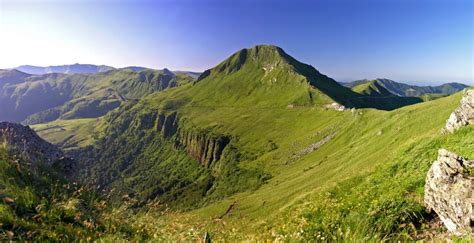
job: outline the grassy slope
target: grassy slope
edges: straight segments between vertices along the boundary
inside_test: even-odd
[[[285,107],[290,104],[303,105],[322,104],[331,102],[331,98],[310,86],[308,78],[306,77],[294,66],[296,61],[278,48],[270,46],[260,46],[249,49],[244,49],[236,53],[211,70],[206,71],[200,78],[201,80],[192,87],[188,89],[183,89],[182,93],[171,96],[180,98],[183,97],[192,99],[189,106],[217,106],[215,105],[230,107]],[[322,75],[315,71],[317,81],[321,86],[331,88],[337,85],[334,81]],[[340,92],[348,91],[341,87]],[[310,67],[303,66],[301,69]]]
[[[106,222],[98,222],[99,217],[105,204],[91,192],[69,183],[50,168],[38,168],[34,172],[23,166],[24,161],[7,154],[4,148],[0,148],[0,241],[12,240],[17,241],[68,241],[79,238],[89,239],[104,234],[105,229],[110,229],[110,225],[98,225]],[[114,224],[112,219],[107,222]]]
[[[210,200],[222,197],[234,192],[255,187],[267,178],[256,158],[278,145],[270,138],[249,143],[239,133],[260,126],[287,131],[295,130],[291,123],[298,120],[298,116],[286,117],[289,103],[301,107],[313,107],[316,112],[325,115],[322,105],[334,102],[329,96],[343,99],[355,94],[309,66],[298,62],[284,53],[281,49],[270,46],[261,46],[250,49],[245,49],[236,53],[213,69],[203,74],[198,82],[155,94],[143,99],[133,106],[123,108],[107,116],[105,135],[90,152],[83,153],[84,162],[91,165],[83,175],[88,175],[87,181],[96,181],[101,184],[108,184],[117,190],[115,194],[134,194],[140,201],[156,198],[167,203],[174,203],[178,201],[189,206],[198,205],[201,199]],[[156,116],[158,112],[164,113],[178,112],[180,130],[204,136],[211,134],[231,137],[231,143],[224,152],[223,159],[210,168],[202,169],[184,151],[174,148],[171,139],[165,140],[156,132]],[[316,127],[334,120],[314,119]],[[267,124],[264,120],[273,120],[277,117],[281,119],[279,124]],[[246,121],[247,116],[259,121]],[[240,113],[249,115],[241,117],[234,117]],[[205,117],[212,119],[200,122]],[[301,134],[294,133],[294,139]],[[150,181],[156,182],[149,186]],[[327,91],[329,95],[320,91]]]
[[[52,168],[40,166],[34,168],[23,166],[28,162],[6,152],[3,146],[0,150],[0,242],[14,241],[25,242],[31,241],[36,242],[65,242],[81,240],[90,241],[94,239],[101,239],[107,242],[120,241],[127,239],[133,239],[140,240],[150,238],[140,224],[132,224],[129,217],[133,212],[123,209],[129,207],[134,202],[126,201],[122,203],[122,208],[113,207],[108,203],[106,198],[101,197],[91,188],[85,187],[64,178],[61,173]]]
[[[125,100],[135,100],[151,93],[180,85],[184,83],[191,82],[193,78],[184,74],[174,74],[167,70],[153,70],[147,69],[137,72],[123,69],[94,74],[75,74],[71,75],[63,74],[27,75],[15,70],[5,71],[0,71],[0,86],[1,90],[0,101],[5,105],[0,108],[0,119],[14,121],[22,121],[26,119],[26,123],[31,124],[42,123],[55,120],[59,118],[65,119],[82,118],[96,118],[119,106]]]
[[[57,145],[66,150],[71,149],[75,149],[91,145],[101,134],[101,118],[92,118],[88,119],[57,120],[52,122],[33,125],[31,126],[41,137],[49,142]]]
[[[287,104],[312,105],[333,102],[329,97],[309,85],[309,80],[294,70],[295,66],[288,64],[295,61],[275,47],[264,47],[240,51],[213,69],[209,75],[196,83],[185,85],[176,89],[171,89],[161,95],[156,93],[140,101],[136,106],[124,107],[106,117],[106,135],[91,152],[94,156],[87,155],[85,159],[92,168],[83,175],[91,175],[87,180],[102,183],[111,183],[119,193],[127,193],[135,195],[143,201],[156,196],[168,203],[180,201],[191,206],[204,197],[214,199],[242,189],[255,187],[265,176],[260,173],[262,169],[254,165],[245,168],[240,166],[266,152],[273,145],[270,140],[263,141],[260,147],[255,144],[244,148],[226,149],[223,161],[209,169],[203,169],[181,150],[173,148],[173,141],[164,141],[156,131],[154,122],[157,111],[171,112],[176,110],[179,114],[180,129],[184,131],[194,131],[198,133],[205,131],[222,135],[237,135],[231,131],[224,131],[197,124],[203,115],[202,111],[206,112],[206,116],[221,116],[228,118],[223,126],[238,129],[242,131],[248,129],[247,124],[240,126],[238,121],[233,119],[236,109],[250,109],[254,117],[261,111],[269,110],[267,119],[273,119],[278,116],[277,112],[287,110]],[[317,73],[310,79],[322,88],[336,92],[338,86],[343,91],[352,93],[328,78]],[[234,137],[231,146],[241,146],[240,138]],[[208,110],[217,109],[217,113],[212,114]],[[212,185],[211,191],[207,189],[208,185]],[[230,112],[230,118],[224,113]],[[286,119],[281,124],[286,126]],[[152,185],[148,184],[152,181],[156,182]],[[234,182],[239,182],[237,187]]]
[[[409,223],[424,222],[424,214],[420,204],[422,196],[424,177],[439,148],[444,146],[469,158],[474,158],[472,137],[474,129],[469,127],[449,136],[440,135],[440,131],[449,115],[458,105],[461,93],[452,96],[395,110],[390,112],[367,109],[358,110],[357,114],[314,108],[275,108],[271,109],[219,107],[182,107],[181,111],[185,116],[189,126],[212,130],[218,133],[231,134],[239,137],[236,147],[250,159],[242,162],[240,166],[265,168],[274,177],[257,190],[237,194],[218,202],[209,202],[206,207],[185,213],[157,213],[139,214],[129,219],[151,235],[157,232],[156,238],[190,238],[201,237],[207,231],[215,238],[268,238],[281,237],[285,238],[316,239],[319,233],[331,238],[335,233],[347,240],[392,237],[405,237],[403,232],[415,234]],[[337,136],[314,152],[304,156],[299,160],[294,158],[302,149],[334,132]],[[148,110],[162,109],[166,104],[156,101],[157,95],[143,100]],[[233,202],[237,202],[232,212],[221,220],[217,220]],[[269,149],[269,143],[276,144],[278,148],[274,150]],[[181,92],[178,88],[165,93]],[[417,225],[417,231],[421,231],[423,226]],[[330,229],[330,224],[339,229]]]
[[[236,53],[212,69],[205,72],[200,76],[200,80],[191,88],[181,90],[184,91],[171,97],[177,98],[180,103],[190,102],[189,106],[219,106],[242,107],[284,107],[288,105],[301,106],[319,106],[333,102],[337,102],[348,107],[369,107],[387,110],[395,109],[402,106],[422,102],[416,98],[384,97],[377,97],[362,95],[340,85],[332,79],[322,74],[313,67],[298,61],[277,47],[264,45],[242,50]]]
[[[69,78],[73,80],[73,88],[71,92],[70,98],[64,105],[36,113],[28,117],[25,122],[29,123],[48,122],[56,119],[93,118],[99,117],[116,108],[125,101],[130,100],[135,100],[151,93],[180,85],[192,81],[192,78],[182,74],[176,75],[166,70],[151,70],[147,69],[137,72],[124,69],[125,70],[117,70],[91,75],[74,75]],[[85,77],[85,80],[80,79]]]
[[[474,158],[474,126],[466,127],[452,135],[441,135],[440,131],[451,111],[457,108],[460,94],[408,107],[389,112],[363,109],[356,114],[311,108],[291,109],[208,108],[192,109],[186,113],[188,118],[193,118],[194,126],[211,127],[219,131],[233,134],[240,137],[238,148],[257,156],[255,160],[244,162],[241,166],[262,166],[272,173],[273,178],[256,190],[237,194],[219,202],[209,202],[207,206],[195,210],[184,212],[155,211],[152,205],[147,205],[141,213],[117,209],[112,213],[85,211],[95,208],[91,205],[81,209],[72,208],[73,212],[65,210],[62,205],[77,198],[66,196],[52,205],[46,204],[48,210],[41,214],[43,224],[34,223],[31,217],[41,213],[35,212],[27,215],[11,211],[10,207],[0,203],[1,208],[4,212],[3,227],[0,232],[6,238],[6,230],[18,231],[19,227],[26,227],[27,231],[44,239],[66,239],[72,237],[115,239],[199,239],[208,231],[213,239],[290,239],[313,240],[321,239],[350,240],[373,240],[392,237],[403,239],[423,229],[424,211],[420,204],[422,197],[424,180],[427,170],[436,156],[437,149],[443,147],[470,158]],[[16,193],[28,191],[5,182],[8,189],[0,188],[0,194],[15,198],[21,207],[33,208],[39,204],[35,189],[20,196]],[[335,132],[337,136],[317,150],[298,159],[290,159],[307,145]],[[78,221],[74,227],[67,217],[77,212],[90,213],[97,225],[88,228],[86,221]],[[268,152],[268,140],[278,145],[277,149]],[[230,213],[218,220],[234,201],[235,205]],[[23,206],[22,200],[30,200],[29,206]],[[15,227],[10,222],[15,218]],[[91,232],[100,232],[96,236]],[[93,199],[91,203],[100,201]]]
[[[318,232],[326,237],[343,237],[347,240],[392,237],[405,237],[403,232],[414,234],[410,224],[424,222],[421,201],[425,175],[439,148],[445,147],[472,159],[474,129],[470,127],[449,136],[440,135],[440,131],[449,115],[458,105],[461,94],[388,112],[373,110],[361,110],[362,114],[353,115],[349,112],[340,113],[315,109],[258,110],[246,109],[208,109],[199,111],[195,109],[187,113],[197,125],[206,126],[239,136],[239,149],[263,155],[245,163],[241,166],[264,166],[274,177],[257,190],[234,195],[227,199],[187,213],[164,218],[158,226],[163,234],[173,232],[171,237],[184,237],[187,233],[199,238],[207,230],[215,237],[259,238],[288,237],[292,238],[317,239]],[[333,132],[337,135],[329,142],[300,160],[292,161],[292,155],[308,145]],[[230,215],[221,220],[215,221],[233,202],[237,202]],[[270,139],[280,148],[264,154],[265,145]],[[188,231],[189,227],[198,228],[193,232]],[[148,220],[149,215],[139,220]]]
[[[231,196],[221,201],[204,200],[205,207],[189,212],[162,216],[151,213],[139,216],[135,222],[142,225],[149,232],[161,232],[157,237],[200,237],[208,230],[213,237],[238,238],[273,238],[280,234],[284,237],[316,239],[318,231],[324,231],[325,237],[338,231],[331,224],[335,224],[347,239],[361,239],[365,236],[380,238],[390,236],[401,237],[400,232],[414,233],[402,228],[391,228],[422,221],[422,210],[418,202],[426,170],[436,155],[437,148],[443,144],[456,151],[460,148],[455,142],[471,135],[469,128],[454,135],[448,140],[439,133],[450,113],[458,106],[460,94],[430,102],[407,107],[390,112],[367,109],[340,112],[322,109],[318,106],[298,106],[288,109],[287,104],[319,104],[332,101],[328,96],[311,89],[298,75],[287,76],[294,70],[281,69],[265,74],[265,70],[250,61],[242,65],[240,56],[236,55],[216,68],[226,76],[208,76],[199,82],[149,96],[116,118],[108,120],[111,126],[133,127],[123,134],[115,133],[110,134],[121,138],[117,143],[104,143],[110,149],[100,161],[102,165],[97,173],[110,173],[110,166],[126,166],[127,170],[120,174],[126,185],[132,188],[141,182],[146,182],[133,189],[141,193],[164,181],[165,186],[188,185],[190,199],[197,200],[191,192],[201,193],[199,185],[208,174],[181,151],[174,151],[155,134],[145,129],[140,130],[140,118],[157,111],[178,111],[181,121],[180,128],[204,130],[233,137],[232,144],[242,156],[237,165],[235,181],[223,181],[225,187],[239,187],[253,177],[240,176],[239,172],[263,170],[273,176],[261,186]],[[117,161],[105,162],[117,154],[127,159],[137,147],[142,149],[131,166]],[[304,149],[330,135],[335,137],[312,153],[302,155]],[[230,214],[216,221],[234,201],[236,203]],[[266,56],[263,60],[271,60],[266,67],[271,68],[273,59]],[[341,189],[339,193],[334,189],[338,182]],[[462,150],[463,156],[472,156]]]
[[[358,85],[353,87],[352,90],[358,93],[375,96],[393,96],[393,94],[391,93],[382,86],[378,84],[376,80],[374,80],[369,82]]]

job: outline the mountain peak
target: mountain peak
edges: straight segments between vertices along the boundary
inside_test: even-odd
[[[268,63],[282,60],[288,62],[296,61],[295,59],[290,56],[281,48],[277,46],[273,45],[257,45],[255,46],[250,48],[244,49],[238,52],[245,52],[248,57],[254,59],[252,60],[257,60],[264,63]]]
[[[247,50],[255,56],[263,56],[274,55],[282,57],[284,53],[286,56],[286,54],[283,50],[283,49],[277,46],[271,45],[257,45],[253,47],[248,49]]]
[[[290,56],[281,48],[277,46],[271,45],[256,45],[256,46],[249,48],[242,49],[236,52],[215,67],[204,72],[201,75],[198,79],[198,81],[204,79],[212,73],[217,74],[217,73],[228,74],[235,72],[241,69],[244,64],[251,62],[256,65],[261,66],[265,70],[272,69],[279,65],[284,64],[290,64],[292,65],[297,64],[301,64],[295,59]]]
[[[303,105],[309,105],[317,103],[321,104],[337,102],[346,104],[344,101],[359,95],[340,85],[332,79],[322,74],[312,66],[300,62],[286,53],[282,48],[272,45],[258,45],[253,47],[240,50],[213,68],[205,71],[197,80],[200,84],[199,86],[204,86],[208,85],[210,89],[222,88],[227,91],[231,89],[236,89],[225,97],[220,97],[220,101],[226,98],[232,100],[243,100],[243,96],[253,96],[248,100],[249,104],[286,105],[290,104]]]
[[[166,68],[163,68],[162,72],[166,75],[174,76],[175,74],[173,72]]]
[[[206,102],[210,103],[211,98],[208,94],[212,92],[216,94],[214,100],[221,104],[227,99],[228,105],[253,106],[284,106],[293,105],[302,106],[321,105],[337,103],[347,107],[373,107],[381,109],[394,109],[401,105],[419,102],[422,99],[398,99],[399,97],[392,95],[379,85],[371,84],[374,92],[384,94],[397,100],[384,99],[372,102],[373,96],[359,93],[342,86],[334,80],[318,71],[313,66],[300,62],[285,52],[282,48],[271,45],[258,45],[253,47],[240,50],[213,68],[205,71],[197,80],[197,89],[202,89],[201,93],[206,93]]]

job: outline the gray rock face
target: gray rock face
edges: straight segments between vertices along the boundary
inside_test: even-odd
[[[474,123],[474,90],[465,89],[464,94],[461,100],[461,104],[450,116],[445,127],[445,131],[451,133],[460,128],[461,127]]]
[[[435,211],[449,231],[457,235],[465,235],[472,234],[471,224],[474,220],[473,207],[474,200],[473,196],[474,184],[474,178],[471,172],[474,168],[474,161],[466,159],[444,149],[438,150],[438,158],[431,167],[426,178],[424,202],[426,207],[430,210]]]
[[[60,149],[39,137],[34,130],[29,127],[18,124],[6,122],[0,122],[0,146],[6,148],[7,150],[16,154],[31,162],[32,164],[27,166],[33,167],[38,165],[38,163],[43,163],[47,166],[59,166],[63,169],[68,171],[73,169],[74,164],[72,160],[64,156],[64,154]]]

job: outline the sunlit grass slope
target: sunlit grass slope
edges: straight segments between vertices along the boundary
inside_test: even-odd
[[[52,122],[34,125],[31,126],[42,138],[66,150],[71,149],[76,149],[90,145],[102,135],[100,118],[91,118],[89,119],[56,120]]]
[[[252,107],[265,108],[269,107],[304,106],[312,106],[319,107],[334,102],[350,107],[362,108],[367,107],[389,110],[397,108],[402,106],[421,102],[421,99],[406,97],[376,97],[364,94],[360,94],[342,86],[334,80],[318,71],[312,66],[299,62],[278,47],[269,45],[260,45],[247,49],[243,49],[237,52],[213,68],[204,72],[190,88],[181,89],[177,92],[162,96],[172,107],[180,106],[186,104],[191,107],[203,106]]]
[[[427,217],[421,203],[425,175],[439,148],[444,147],[468,157],[472,155],[472,127],[465,128],[453,135],[442,135],[441,130],[450,114],[459,104],[461,94],[389,111],[370,109],[356,109],[341,111],[325,108],[326,104],[337,102],[358,107],[374,104],[395,107],[412,102],[402,97],[389,101],[369,95],[358,94],[338,84],[309,66],[298,62],[278,48],[270,46],[260,46],[238,52],[214,68],[203,73],[197,81],[147,96],[136,103],[123,105],[103,118],[100,138],[80,153],[82,169],[78,175],[86,182],[104,189],[114,205],[130,200],[134,203],[124,215],[133,223],[141,226],[140,234],[159,239],[196,239],[208,232],[213,239],[245,239],[354,240],[410,239],[424,229]],[[183,145],[182,133],[191,134],[193,138],[226,138],[229,142],[222,152],[222,158],[205,166],[193,158],[186,146],[199,146],[199,141]],[[171,134],[158,129],[159,125],[174,130]],[[90,123],[84,120],[83,126],[88,127]]]
[[[123,202],[121,208],[114,207],[108,203],[107,198],[101,196],[92,188],[82,186],[64,177],[63,173],[53,168],[42,165],[40,160],[35,162],[39,166],[24,166],[32,163],[8,152],[3,146],[0,150],[0,241],[5,242],[55,242],[88,241],[99,239],[108,242],[123,241],[127,239],[133,239],[138,240],[149,239],[153,236],[144,231],[141,224],[134,223],[129,216],[134,213],[126,209],[132,206],[131,202]]]
[[[407,107],[390,112],[363,109],[354,113],[307,109],[256,110],[248,109],[193,109],[186,112],[188,118],[195,126],[207,127],[220,132],[233,134],[240,138],[237,147],[253,155],[252,159],[241,163],[242,167],[260,167],[271,173],[273,177],[256,190],[237,194],[223,200],[189,212],[159,218],[156,230],[169,237],[201,237],[206,231],[218,239],[278,238],[295,239],[377,240],[391,238],[411,239],[426,228],[427,216],[422,206],[423,186],[427,170],[436,157],[438,148],[446,148],[467,157],[474,157],[474,129],[470,127],[464,128],[452,135],[442,135],[441,131],[450,113],[458,106],[461,93],[446,98]],[[330,135],[334,135],[332,139],[314,151],[295,160],[304,148]],[[269,151],[264,149],[269,140],[279,148]],[[150,213],[138,220],[147,221],[154,214]],[[225,213],[233,204],[229,213]]]
[[[372,97],[360,95],[340,85],[310,66],[299,62],[276,46],[258,46],[239,51],[215,67],[203,73],[196,82],[148,96],[136,104],[122,107],[105,118],[105,132],[103,138],[94,145],[91,151],[82,153],[81,160],[86,161],[85,172],[80,174],[88,180],[110,188],[116,194],[130,194],[142,201],[159,200],[169,204],[185,204],[190,207],[221,198],[233,193],[256,188],[267,180],[274,166],[262,163],[261,156],[280,147],[287,150],[298,145],[292,144],[302,140],[310,129],[317,133],[316,127],[323,130],[318,134],[313,134],[317,139],[335,135],[331,131],[347,126],[344,119],[353,115],[325,109],[325,105],[335,102],[360,105]],[[226,139],[230,142],[222,152],[222,159],[208,167],[194,163],[193,154],[189,153],[189,147],[199,147],[206,143],[199,139]],[[157,120],[161,116],[161,126],[165,126],[165,130],[174,131],[171,137],[159,130]],[[282,157],[282,161],[299,159],[305,151],[290,151],[295,153],[292,158]],[[187,153],[182,145],[186,142],[183,134],[190,134]],[[389,104],[385,101],[376,101],[374,105]]]

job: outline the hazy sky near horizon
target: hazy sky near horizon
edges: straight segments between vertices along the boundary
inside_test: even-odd
[[[464,82],[474,85],[474,23],[474,0],[388,0],[384,1],[370,0],[308,0],[276,1],[264,0],[193,0],[131,1],[108,0],[104,1],[80,0],[49,1],[45,0],[0,0],[0,68],[10,68],[25,64],[45,66],[78,63],[103,64],[119,67],[130,66],[141,66],[162,69],[203,71],[214,66],[237,50],[259,44],[273,44],[281,47],[289,54],[301,61],[313,65],[320,71],[335,79],[345,81],[358,79],[383,77],[412,83],[433,84],[444,82]]]

